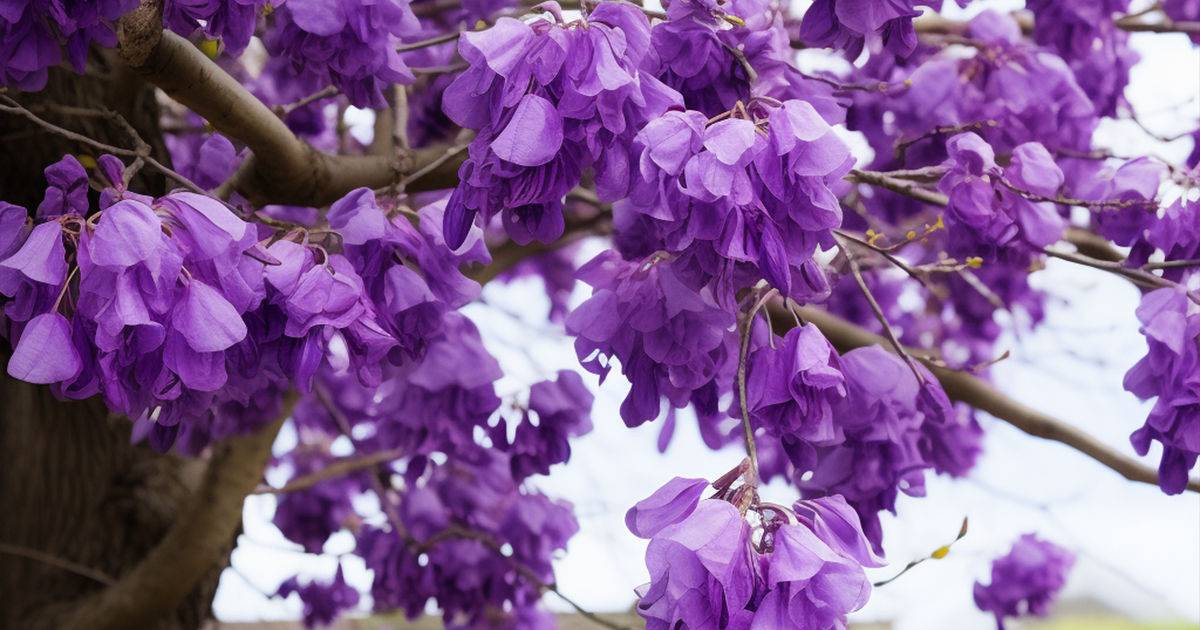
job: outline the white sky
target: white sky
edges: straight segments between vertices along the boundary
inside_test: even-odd
[[[971,517],[970,532],[944,560],[927,562],[899,580],[876,591],[867,607],[851,618],[861,621],[894,619],[897,630],[986,630],[995,623],[974,607],[971,592],[975,579],[988,580],[991,559],[1006,552],[1018,535],[1033,531],[1076,552],[1079,557],[1063,596],[1090,596],[1138,619],[1200,621],[1200,497],[1193,493],[1168,498],[1155,487],[1131,483],[1068,447],[1027,436],[1003,422],[981,416],[987,435],[981,462],[966,481],[929,476],[927,498],[898,500],[899,519],[884,514],[885,543],[892,566],[871,572],[878,580],[953,539],[964,516]],[[623,512],[675,475],[714,478],[737,464],[744,455],[738,447],[715,453],[703,446],[693,420],[682,414],[671,448],[663,457],[654,449],[660,423],[625,429],[617,411],[628,384],[615,372],[598,392],[593,415],[596,431],[574,442],[572,461],[534,483],[549,494],[573,500],[581,529],[556,567],[560,589],[591,611],[627,610],[635,600],[631,589],[649,579],[642,560],[646,543],[626,532]],[[1022,402],[1081,427],[1122,452],[1134,455],[1127,436],[1142,424],[1150,407],[1121,389],[1122,374],[1146,352],[1135,316],[1139,293],[1124,280],[1053,259],[1033,280],[1050,294],[1046,321],[1034,334],[1001,339],[996,355],[1011,349],[1012,357],[993,368],[996,385]],[[337,566],[334,556],[309,557],[287,542],[270,523],[274,499],[251,496],[245,507],[245,532],[215,599],[217,617],[229,621],[300,618],[299,599],[269,600],[264,596],[293,574],[328,579]],[[495,282],[485,290],[485,302],[465,310],[482,328],[486,343],[509,375],[499,385],[501,396],[522,390],[562,369],[579,369],[569,340],[541,320],[549,305],[535,280],[504,287]],[[1157,133],[1168,135],[1195,128],[1200,112],[1200,52],[1180,35],[1134,34],[1133,45],[1143,56],[1127,93],[1144,123]],[[1180,164],[1192,148],[1188,138],[1165,144],[1152,140],[1131,122],[1106,122],[1097,133],[1096,143],[1133,155],[1152,153]],[[366,588],[371,578],[358,559],[347,555],[343,562],[349,581]],[[770,500],[786,504],[797,498],[794,489],[775,483],[762,493]],[[351,551],[354,539],[341,533],[325,547],[328,555]],[[1021,3],[976,1],[967,15],[989,6],[1010,10]],[[544,601],[554,610],[570,610],[550,594]],[[1156,467],[1159,453],[1153,449],[1144,462]],[[285,430],[277,449],[296,439]],[[581,285],[576,302],[588,294]]]

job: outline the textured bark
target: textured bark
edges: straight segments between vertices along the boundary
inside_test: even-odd
[[[158,454],[145,445],[130,445],[130,420],[110,414],[98,398],[80,402],[58,402],[47,387],[18,382],[6,375],[8,342],[0,338],[0,543],[66,560],[120,579],[139,565],[179,519],[203,473],[203,462]],[[168,159],[158,128],[158,109],[153,90],[116,60],[114,53],[104,52],[89,60],[88,76],[53,68],[45,91],[10,95],[51,122],[111,145],[135,149],[135,140],[109,117],[82,113],[73,108],[112,110],[122,115],[162,162]],[[105,587],[100,582],[48,563],[0,551],[0,628],[42,629],[56,627],[74,608],[71,604]],[[42,170],[67,154],[96,156],[93,151],[33,126],[22,118],[0,114],[0,199],[35,210],[46,186]],[[155,630],[188,630],[201,627],[211,615],[211,602],[234,541],[231,535],[221,557],[179,607],[154,624],[139,626]],[[145,168],[130,182],[133,190],[162,195],[167,183],[161,175]]]

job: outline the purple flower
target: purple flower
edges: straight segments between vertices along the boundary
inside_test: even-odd
[[[991,582],[987,587],[976,581],[974,592],[975,603],[981,610],[995,614],[999,630],[1005,630],[1005,617],[1018,617],[1029,613],[1043,618],[1048,614],[1054,599],[1065,584],[1067,574],[1074,563],[1074,554],[1050,542],[1038,539],[1034,534],[1024,534],[1013,546],[1009,554],[996,560],[993,564]]]
[[[33,0],[29,1],[6,1],[0,8],[0,74],[0,85],[27,91],[38,91],[45,86],[48,68],[62,62],[62,49],[65,45],[68,60],[76,72],[83,73],[90,43],[94,40],[100,45],[110,47],[118,42],[113,26],[120,17],[138,5],[137,0],[100,0],[89,2],[62,2],[58,0]]]
[[[772,437],[790,436],[807,444],[820,446],[839,443],[844,440],[841,426],[834,419],[833,409],[848,393],[838,354],[816,327],[812,324],[790,329],[782,340],[777,341],[777,347],[761,346],[752,353],[747,363],[747,403],[751,418]],[[741,417],[737,404],[731,406],[731,414]]]
[[[637,72],[650,47],[649,23],[640,9],[617,3],[598,3],[583,20],[586,26],[541,20],[528,23],[505,17],[489,30],[464,33],[459,42],[460,53],[472,66],[444,91],[444,111],[457,124],[479,130],[467,161],[459,170],[459,184],[446,207],[445,240],[454,249],[460,245],[479,214],[486,223],[499,214],[510,238],[521,244],[554,241],[563,232],[562,199],[589,167],[595,171],[597,190],[603,200],[623,198],[629,187],[629,146],[638,129],[669,108],[681,105],[681,98],[650,75]]]
[[[507,447],[512,459],[513,477],[520,480],[534,474],[549,474],[550,466],[568,461],[571,452],[568,439],[586,434],[593,428],[590,418],[593,397],[576,371],[562,370],[555,381],[544,381],[533,385],[530,392],[529,405],[522,421],[517,427],[512,444]]]
[[[630,257],[661,250],[676,255],[703,274],[719,303],[731,309],[736,291],[763,278],[788,296],[805,303],[829,289],[820,268],[811,260],[816,248],[833,246],[829,230],[841,225],[841,209],[830,187],[849,170],[854,161],[847,148],[809,103],[793,100],[775,106],[758,101],[711,125],[700,112],[670,112],[649,124],[636,136],[634,148],[639,164],[629,198],[614,205],[614,221],[618,231],[618,246]]]
[[[751,558],[749,525],[734,506],[725,501],[709,500],[700,503],[688,517],[659,531],[647,548],[646,561],[651,577],[651,583],[638,588],[638,612],[647,622],[647,630],[665,630],[680,626],[691,628],[729,628],[748,627],[754,613],[747,608],[755,594],[756,567]]]
[[[647,539],[653,538],[665,527],[678,523],[686,518],[695,510],[701,495],[708,486],[707,480],[675,477],[649,497],[639,502],[627,511],[625,521],[628,529],[636,536]]]
[[[652,582],[638,588],[638,611],[647,621],[647,629],[660,630],[677,627],[726,629],[731,628],[759,629],[792,627],[810,630],[845,628],[846,614],[864,606],[872,588],[862,568],[883,566],[871,552],[855,513],[840,496],[797,502],[793,510],[766,504],[749,506],[760,513],[760,532],[754,532],[741,511],[723,499],[697,500],[705,481],[675,479],[627,513],[627,522],[635,535],[652,538],[645,555]]]
[[[925,495],[924,470],[932,467],[957,474],[965,473],[973,462],[981,434],[969,428],[963,429],[935,378],[923,368],[918,368],[925,383],[920,383],[905,360],[876,345],[850,351],[841,357],[841,366],[848,388],[848,395],[834,411],[845,439],[824,446],[796,448],[785,447],[795,470],[795,482],[806,498],[839,494],[855,509],[876,552],[882,554],[882,531],[877,512],[894,509],[899,491],[914,497]],[[969,449],[964,454],[947,455],[945,451],[957,448]],[[806,471],[812,471],[811,477],[804,479]]]
[[[1149,346],[1149,353],[1128,371],[1124,379],[1124,388],[1142,399],[1157,398],[1144,426],[1133,433],[1130,439],[1139,455],[1146,455],[1152,441],[1159,441],[1164,449],[1159,469],[1159,485],[1167,494],[1178,494],[1184,491],[1188,481],[1188,471],[1195,467],[1200,450],[1200,308],[1184,292],[1170,288],[1162,288],[1146,294],[1136,312]]]
[[[811,46],[836,48],[844,51],[848,59],[856,59],[861,53],[865,44],[869,43],[872,52],[876,52],[880,45],[899,56],[908,56],[914,49],[918,40],[911,20],[921,13],[914,8],[918,4],[924,4],[940,11],[941,0],[931,0],[919,2],[912,0],[818,0],[809,7],[801,22],[800,39]],[[967,0],[959,0],[960,6],[965,5]]]
[[[230,55],[234,57],[240,56],[253,36],[258,15],[268,4],[268,0],[168,0],[165,4],[163,12],[165,25],[172,30],[186,37],[203,27],[204,35],[210,39],[221,39]]]
[[[593,295],[568,316],[566,324],[569,333],[576,336],[575,349],[583,366],[603,379],[611,368],[609,359],[617,358],[632,388],[621,407],[621,415],[627,426],[637,426],[660,415],[660,397],[666,397],[674,407],[685,407],[696,393],[715,388],[717,375],[737,352],[731,348],[733,316],[715,305],[707,288],[698,292],[687,285],[670,262],[663,261],[657,256],[642,262],[626,262],[610,249],[579,269],[579,278],[595,287]]]
[[[32,318],[20,334],[8,363],[7,371],[10,376],[31,383],[47,384],[73,379],[82,369],[81,359],[72,342],[70,325],[66,318],[57,313],[46,313]]]
[[[414,77],[397,50],[401,38],[418,35],[420,27],[406,0],[311,0],[281,5],[274,13],[275,24],[264,39],[268,52],[290,59],[293,74],[304,80],[333,84],[357,107],[387,108],[382,91],[391,84],[412,84]]]
[[[949,253],[964,257],[977,256],[990,263],[1002,260],[1027,265],[1030,257],[1061,238],[1064,222],[1051,203],[1035,203],[1009,187],[1043,197],[1056,198],[1065,177],[1044,147],[1036,143],[1027,143],[1013,148],[1011,165],[1003,170],[996,165],[993,149],[975,133],[966,133],[954,137],[947,143],[949,171],[937,185],[950,199],[945,224],[950,234]]]
[[[285,598],[294,593],[298,593],[304,604],[304,626],[309,628],[330,626],[344,612],[358,606],[360,596],[357,590],[346,583],[340,563],[332,583],[312,581],[303,586],[299,585],[297,578],[293,577],[281,584],[275,596]]]
[[[46,168],[45,173],[48,185],[45,198],[38,208],[37,213],[38,218],[48,219],[68,214],[86,216],[89,205],[88,196],[88,178],[87,173],[75,157],[66,154],[62,160]]]
[[[303,490],[281,494],[276,507],[273,522],[287,539],[301,545],[307,553],[320,554],[326,542],[332,534],[342,529],[355,515],[352,498],[366,490],[369,486],[362,474],[339,476],[323,481]],[[314,446],[307,448],[301,445],[281,458],[281,462],[290,464],[293,469],[291,477],[295,478],[316,472],[331,463],[332,457],[325,448]]]

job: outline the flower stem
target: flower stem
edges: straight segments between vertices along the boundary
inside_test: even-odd
[[[748,485],[756,487],[759,479],[757,453],[753,428],[750,421],[746,393],[746,370],[749,351],[749,345],[754,318],[770,297],[775,294],[775,289],[770,289],[760,298],[756,300],[754,305],[747,315],[741,335],[737,375],[739,400],[744,431],[744,439],[750,465],[745,475]]]

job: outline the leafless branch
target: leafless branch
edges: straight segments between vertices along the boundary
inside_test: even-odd
[[[98,570],[40,551],[6,543],[0,542],[0,553],[36,561],[91,579],[107,586],[115,585],[115,579]]]
[[[380,188],[395,181],[404,174],[418,170],[444,153],[444,146],[406,152],[399,156],[334,156],[318,150],[294,135],[276,114],[188,41],[162,28],[161,7],[158,0],[143,0],[142,5],[121,19],[118,26],[119,56],[136,72],[160,88],[170,97],[201,115],[217,130],[246,144],[253,153],[244,163],[228,186],[256,205],[287,204],[317,207],[325,205],[358,187]],[[458,164],[443,164],[447,172],[435,171],[409,186],[413,191],[452,187]]]
[[[271,487],[256,489],[252,494],[284,494],[308,489],[323,481],[347,475],[398,459],[406,453],[401,449],[393,449],[362,456],[338,458],[319,470],[310,474],[294,478],[283,486],[278,488]]]
[[[951,399],[965,403],[1014,426],[1027,434],[1065,444],[1085,454],[1131,481],[1158,485],[1158,475],[1156,471],[1133,458],[1120,453],[1079,428],[1031,408],[1001,393],[985,380],[968,373],[951,369],[920,357],[919,352],[909,352],[916,355],[935,376]],[[878,345],[891,350],[887,339],[820,309],[802,306],[798,311],[805,320],[814,323],[840,352],[871,345]],[[781,304],[771,304],[777,326],[790,327],[792,318]],[[1200,480],[1189,480],[1187,490],[1200,493]]]

